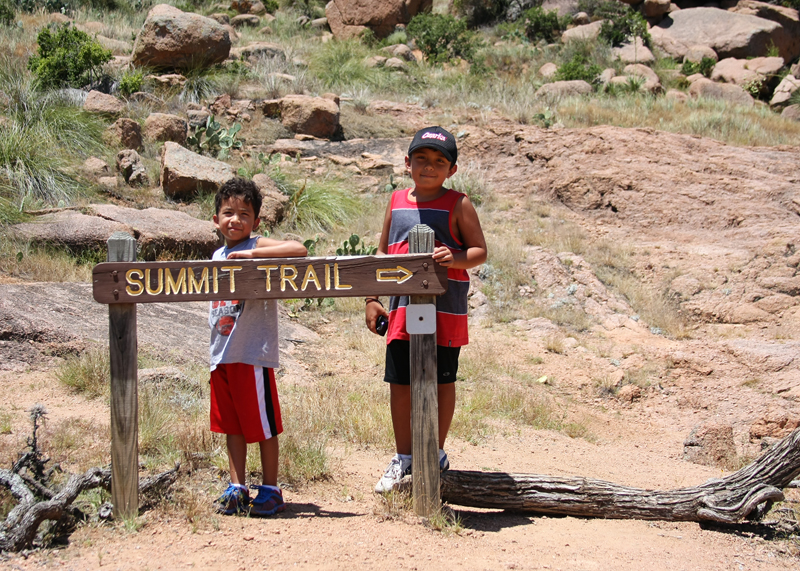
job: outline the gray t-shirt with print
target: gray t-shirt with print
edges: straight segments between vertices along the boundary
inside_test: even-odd
[[[279,368],[278,314],[276,300],[230,300],[210,302],[209,324],[211,329],[210,352],[210,367],[212,371],[221,363],[241,363],[270,368]],[[235,251],[254,249],[259,238],[255,236],[232,248],[222,247],[213,254],[212,260],[219,261],[227,259],[228,254]]]

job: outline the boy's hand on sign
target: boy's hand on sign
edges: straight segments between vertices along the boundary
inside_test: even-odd
[[[452,251],[448,248],[444,246],[439,246],[434,249],[433,254],[433,259],[441,265],[447,267],[452,265],[454,261],[454,257]]]
[[[253,250],[241,250],[243,251],[232,252],[228,254],[227,259],[250,259],[254,258],[253,254]]]

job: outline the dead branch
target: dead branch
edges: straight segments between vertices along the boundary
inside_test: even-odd
[[[450,471],[442,475],[442,499],[454,505],[504,509],[526,512],[603,518],[681,521],[711,521],[725,523],[736,523],[753,514],[765,511],[756,509],[761,505],[784,499],[782,489],[788,486],[800,472],[800,428],[774,445],[752,464],[724,478],[710,480],[698,486],[670,491],[645,490],[587,478],[464,471]]]
[[[100,487],[110,491],[112,469],[95,467],[80,475],[72,475],[60,491],[55,492],[37,482],[36,493],[49,498],[38,502],[36,496],[27,485],[26,479],[8,470],[0,470],[0,485],[8,488],[18,503],[0,526],[0,551],[19,551],[30,546],[35,539],[39,526],[46,520],[58,521],[69,512],[71,505],[81,492]],[[139,495],[156,497],[166,491],[178,478],[180,465],[178,463],[173,469],[139,480]]]

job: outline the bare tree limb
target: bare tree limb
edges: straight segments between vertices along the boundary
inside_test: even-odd
[[[782,488],[787,487],[800,472],[800,428],[776,444],[752,464],[722,479],[713,479],[698,486],[670,491],[645,490],[582,477],[556,477],[536,475],[463,471],[449,471],[442,475],[442,499],[454,505],[506,509],[525,512],[608,518],[627,518],[678,521],[712,521],[724,523],[737,523],[755,512],[756,508],[764,503],[784,500]]]

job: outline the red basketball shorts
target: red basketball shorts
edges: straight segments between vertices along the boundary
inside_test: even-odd
[[[238,363],[219,364],[211,373],[210,388],[210,431],[231,435],[243,435],[247,443],[259,442],[280,434],[283,430],[275,378],[273,369]]]

